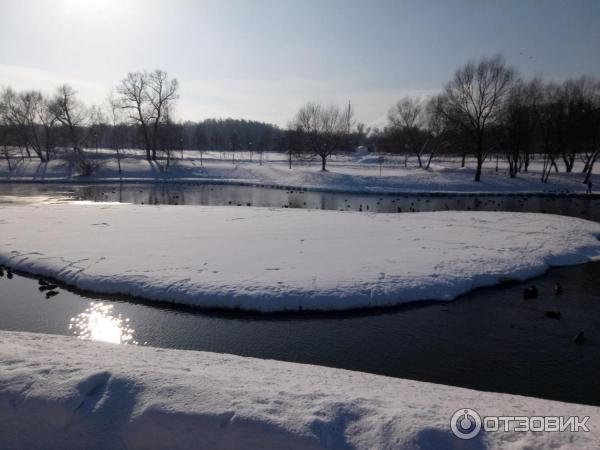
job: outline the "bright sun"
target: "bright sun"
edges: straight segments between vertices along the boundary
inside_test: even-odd
[[[94,15],[99,14],[114,13],[125,3],[121,0],[62,0],[63,6],[66,12],[69,13],[79,15]]]

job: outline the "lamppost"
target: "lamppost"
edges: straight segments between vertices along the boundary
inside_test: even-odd
[[[379,169],[379,176],[383,175],[382,174],[382,166],[384,162],[384,157],[385,156],[381,155],[378,157]]]

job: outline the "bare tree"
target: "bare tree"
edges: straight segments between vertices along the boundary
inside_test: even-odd
[[[543,161],[541,180],[544,183],[548,181],[552,168],[558,172],[558,167],[556,163],[556,159],[563,147],[565,137],[564,130],[564,116],[565,112],[564,99],[562,95],[560,86],[550,83],[545,86],[543,90],[543,99],[538,111],[538,115],[540,138],[540,144]]]
[[[151,108],[149,104],[147,90],[147,72],[136,72],[134,73],[129,73],[121,82],[117,89],[117,91],[120,96],[120,106],[124,109],[128,110],[128,116],[131,121],[138,124],[141,130],[145,147],[147,160],[151,161],[152,157],[151,150],[151,143],[149,125],[152,115]]]
[[[443,113],[443,95],[435,95],[426,102],[425,109],[425,126],[427,134],[427,138],[423,146],[422,156],[425,151],[430,152],[424,168],[428,170],[435,154],[450,146],[449,131],[449,125]]]
[[[505,110],[501,127],[500,145],[509,165],[509,177],[514,178],[521,169],[527,171],[530,161],[531,155],[535,152],[537,131],[539,127],[539,107],[542,100],[543,84],[538,78],[530,81],[519,80],[515,83],[505,103]]]
[[[584,183],[589,183],[595,164],[600,158],[600,80],[597,80],[592,86],[589,102],[587,109],[587,118],[586,149],[583,155],[585,165],[583,171],[585,176]]]
[[[445,100],[445,113],[448,119],[456,122],[470,135],[473,142],[474,155],[477,160],[477,166],[475,178],[477,182],[481,180],[482,166],[489,153],[491,146],[486,140],[488,128],[499,122],[503,111],[503,107],[515,78],[515,70],[506,66],[502,56],[498,55],[492,58],[483,58],[478,63],[470,62],[455,72],[454,78],[446,85],[444,92]]]
[[[148,161],[155,160],[161,122],[165,122],[166,109],[172,109],[178,97],[178,83],[176,79],[169,79],[167,72],[158,69],[150,73],[144,72],[129,73],[121,82],[117,89],[120,99],[121,107],[129,111],[128,117],[140,127],[144,141]]]
[[[82,153],[82,145],[85,140],[86,136],[84,128],[87,124],[89,118],[89,114],[84,105],[78,100],[76,91],[67,84],[58,87],[54,98],[52,102],[51,108],[58,122],[67,129],[71,145],[75,153],[81,155]]]
[[[300,140],[306,148],[308,152],[321,158],[322,166],[322,171],[326,171],[326,162],[328,158],[341,148],[348,135],[348,124],[353,121],[351,108],[343,112],[337,106],[333,105],[325,107],[317,103],[309,102],[299,110],[296,116],[290,124],[290,128],[294,129],[302,139]]]
[[[37,119],[41,127],[43,135],[44,149],[46,162],[50,160],[50,154],[55,150],[55,127],[57,120],[52,107],[52,102],[45,97],[38,106],[37,113]]]
[[[5,159],[7,163],[8,169],[10,172],[13,169],[10,157],[10,150],[8,144],[9,139],[8,138],[8,128],[4,122],[2,115],[2,105],[0,102],[0,141],[1,151],[0,149],[1,154]]]
[[[408,97],[404,97],[395,104],[388,112],[388,119],[390,123],[390,129],[400,135],[403,146],[405,150],[416,155],[420,169],[423,167],[422,161],[422,157],[426,150],[428,142],[428,137],[424,130],[426,123],[426,102],[420,99]]]
[[[126,131],[126,127],[123,123],[122,109],[120,106],[119,102],[115,97],[113,92],[111,92],[108,97],[107,101],[110,121],[112,126],[110,138],[110,145],[116,152],[119,174],[122,174],[121,165],[121,155],[120,151],[123,149]]]
[[[173,109],[175,101],[178,99],[178,81],[175,79],[169,79],[167,72],[158,69],[148,74],[148,97],[152,107],[152,118],[153,132],[152,137],[153,141],[152,154],[152,159],[156,160],[156,145],[158,137],[159,124],[163,118],[166,120]]]
[[[27,121],[26,112],[24,111],[23,96],[19,94],[10,88],[7,88],[2,91],[0,102],[0,110],[3,122],[10,127],[18,138],[19,146],[25,148],[28,157],[31,159],[29,130]]]

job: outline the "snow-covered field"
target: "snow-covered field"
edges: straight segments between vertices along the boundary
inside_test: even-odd
[[[22,205],[0,205],[0,262],[16,269],[53,278],[86,290],[102,293],[119,293],[155,300],[200,306],[266,311],[299,310],[332,310],[393,305],[420,300],[450,300],[477,287],[496,284],[505,276],[521,280],[540,275],[552,266],[577,264],[600,258],[600,223],[553,215],[488,212],[445,212],[406,214],[375,214],[348,212],[255,208],[160,206],[140,206],[117,204],[82,204]]]
[[[163,173],[156,164],[151,165],[137,152],[128,152],[122,162],[122,174],[118,173],[117,163],[113,152],[105,151],[99,155],[104,161],[103,167],[91,177],[79,177],[72,166],[60,159],[42,165],[36,160],[19,162],[14,171],[9,171],[6,162],[0,160],[0,181],[33,181],[40,182],[63,181],[89,182],[106,181],[193,181],[246,184],[262,186],[283,186],[306,189],[337,191],[382,193],[389,192],[585,192],[580,164],[573,173],[552,173],[549,183],[540,183],[540,165],[538,161],[533,162],[529,173],[522,173],[515,179],[509,179],[504,163],[500,162],[500,172],[495,172],[495,161],[487,161],[481,183],[473,182],[475,165],[473,160],[468,161],[467,167],[461,168],[459,158],[437,158],[429,170],[419,169],[414,159],[409,160],[408,167],[404,167],[404,158],[400,156],[386,156],[380,177],[376,155],[340,155],[329,160],[327,172],[322,172],[318,161],[302,164],[294,162],[293,169],[289,169],[285,154],[265,153],[264,164],[259,165],[257,153],[252,158],[246,153],[236,154],[235,164],[230,153],[214,152],[205,152],[201,163],[199,152],[187,151],[183,160],[176,159],[167,173]],[[595,186],[600,186],[600,176],[596,173],[593,178]]]
[[[503,394],[491,393],[335,369],[211,353],[161,349],[83,341],[74,338],[2,331],[0,335],[0,448],[60,449],[191,448],[212,450],[227,449],[396,449],[595,449],[600,447],[600,408]],[[460,440],[451,433],[450,420],[455,411],[469,407],[483,416],[588,416],[589,432],[486,432],[469,441]]]

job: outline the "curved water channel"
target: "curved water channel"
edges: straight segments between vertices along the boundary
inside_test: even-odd
[[[480,289],[449,303],[430,302],[385,309],[338,313],[264,315],[248,313],[220,312],[164,305],[114,296],[99,297],[59,286],[59,295],[47,299],[37,279],[19,274],[0,277],[0,329],[75,335],[85,338],[142,345],[232,353],[241,355],[323,365],[486,390],[520,394],[573,402],[600,405],[600,391],[596,388],[600,368],[600,262],[575,267],[554,269],[544,276],[532,281],[540,291],[539,299],[523,300],[523,284]],[[380,212],[401,212],[453,209],[507,210],[557,213],[600,220],[598,198],[587,197],[479,195],[457,196],[366,195],[296,191],[220,185],[154,185],[132,184],[114,185],[0,184],[0,196],[11,201],[33,197],[60,200],[120,201],[141,204],[212,204],[366,210]],[[584,344],[573,343],[573,337],[582,330],[586,336]],[[565,290],[556,296],[553,287],[559,281]],[[561,311],[560,319],[548,317],[546,311]]]
[[[48,197],[52,199],[69,201],[78,200],[154,205],[162,204],[183,205],[214,205],[272,207],[362,211],[392,213],[439,211],[443,210],[536,212],[565,215],[600,221],[600,195],[568,194],[523,194],[519,195],[503,194],[367,194],[311,191],[286,188],[273,188],[220,184],[186,183],[118,183],[108,184],[12,183],[0,183],[0,201],[28,197]]]

